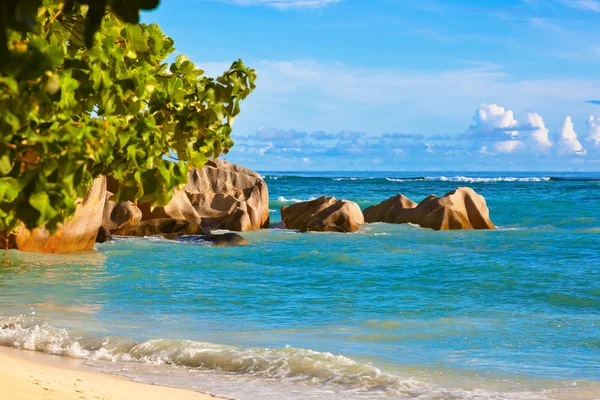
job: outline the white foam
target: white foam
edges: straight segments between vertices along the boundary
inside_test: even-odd
[[[385,179],[388,181],[393,182],[405,182],[405,180],[403,179],[394,178],[390,178],[386,177]]]
[[[45,323],[27,325],[0,319],[0,326],[5,325],[6,329],[0,329],[0,345],[31,350],[83,359],[94,362],[108,362],[105,369],[113,373],[125,373],[137,380],[188,388],[194,388],[243,400],[256,398],[271,399],[331,399],[342,400],[350,397],[364,399],[401,398],[436,399],[545,399],[541,393],[526,392],[496,393],[481,389],[465,389],[444,387],[410,378],[389,374],[370,364],[361,364],[345,356],[288,346],[276,349],[264,348],[246,349],[204,342],[159,339],[136,343],[112,338],[98,339],[72,338],[66,330],[55,328]],[[209,385],[199,388],[193,384],[197,381],[189,372],[208,374],[199,379]],[[236,385],[231,385],[230,376],[236,376]]]
[[[306,201],[311,201],[316,199],[316,197],[311,197],[308,199],[304,200],[295,198],[289,199],[288,199],[283,196],[279,196],[277,199],[277,201],[281,202],[285,202],[298,203]]]
[[[505,182],[541,182],[550,181],[551,177],[489,177],[491,178],[483,177],[477,177],[455,176],[435,176],[431,177],[427,176],[424,180],[431,181],[453,182],[474,183],[482,183]]]
[[[356,181],[369,180],[376,179],[372,177],[340,177],[338,178],[331,178],[335,181]]]

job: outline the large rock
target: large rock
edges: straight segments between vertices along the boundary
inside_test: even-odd
[[[9,248],[13,248],[27,252],[50,253],[62,253],[91,250],[94,246],[97,234],[102,224],[102,216],[107,194],[106,187],[106,178],[102,177],[93,181],[92,185],[84,198],[75,200],[77,207],[74,216],[60,226],[53,235],[46,228],[37,228],[32,231],[24,227],[20,228],[13,234],[9,235]],[[0,247],[5,247],[6,240],[1,240]]]
[[[410,222],[412,211],[417,205],[417,204],[401,194],[399,194],[384,201],[378,205],[369,207],[363,211],[365,222],[370,223],[376,222],[399,223],[406,223]]]
[[[355,232],[364,222],[364,218],[360,208],[356,203],[345,200],[338,200],[334,197],[328,197],[324,196],[311,201],[302,202],[289,206],[285,206],[281,208],[281,216],[286,228],[291,229],[296,229],[304,232],[309,231],[332,232]]]
[[[209,233],[199,224],[185,220],[169,218],[164,218],[160,219],[155,219],[124,225],[123,227],[113,230],[111,233],[116,236],[143,237],[150,236],[162,236],[168,238],[176,237],[186,235],[204,235]]]
[[[269,227],[269,201],[267,185],[259,174],[246,168],[219,159],[210,161],[201,169],[192,169],[188,174],[188,183],[181,189],[174,189],[173,198],[166,207],[157,207],[151,210],[149,204],[139,205],[143,215],[142,220],[148,220],[160,218],[168,218],[183,219],[200,224],[208,229],[222,229],[234,231],[246,231],[265,228]]]
[[[107,196],[103,212],[102,221],[102,225],[106,230],[111,231],[120,228],[127,224],[134,224],[142,220],[142,213],[140,209],[130,201],[122,202],[115,202],[110,199],[112,192],[107,192]],[[110,177],[108,182],[111,182]]]
[[[418,205],[400,194],[374,206],[364,209],[365,222],[411,223],[435,230],[478,229],[492,229],[496,228],[489,218],[489,212],[484,197],[476,193],[473,189],[466,187],[460,187],[440,198],[430,195],[422,201]]]

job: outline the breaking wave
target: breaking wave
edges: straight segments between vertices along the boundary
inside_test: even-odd
[[[552,180],[552,177],[477,177],[455,176],[445,177],[447,176],[438,176],[436,177],[425,177],[425,180],[430,181],[454,182],[475,183],[481,183],[504,182],[543,182]]]
[[[313,176],[281,175],[276,176],[264,176],[265,180],[296,181],[302,182],[307,180],[318,181],[357,182],[367,181],[371,183],[400,182],[435,181],[446,182],[471,183],[523,182],[528,183],[555,181],[560,182],[600,182],[600,177],[568,177],[546,176],[497,176],[493,177],[487,176],[442,175],[422,176],[405,176],[371,177],[349,176],[335,177]]]
[[[279,196],[276,201],[278,202],[285,203],[298,203],[306,201],[311,201],[316,199],[317,198],[313,196],[308,199],[300,199],[294,198],[288,199],[283,196]]]
[[[66,330],[53,327],[45,323],[37,324],[7,323],[0,327],[0,345],[93,361],[116,363],[137,363],[151,366],[174,365],[212,373],[232,374],[255,379],[259,382],[277,381],[314,390],[319,388],[330,395],[321,398],[332,398],[333,391],[342,393],[338,398],[347,398],[348,393],[366,398],[394,397],[428,399],[491,399],[495,398],[510,399],[546,399],[542,394],[525,391],[499,394],[480,389],[447,388],[410,378],[405,378],[384,372],[372,365],[360,363],[344,356],[287,346],[283,348],[257,348],[245,349],[225,345],[187,340],[172,340],[162,339],[137,342],[114,337],[96,338],[73,338]]]

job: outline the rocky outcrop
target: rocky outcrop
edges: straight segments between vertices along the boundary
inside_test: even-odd
[[[107,197],[103,211],[102,222],[102,226],[109,231],[117,229],[127,224],[134,224],[142,220],[142,213],[140,209],[130,201],[122,202],[115,202],[110,199],[112,192],[107,192]]]
[[[94,180],[85,197],[76,201],[76,211],[73,217],[66,221],[52,234],[46,228],[37,228],[32,231],[23,227],[9,236],[9,248],[13,248],[27,252],[50,253],[64,253],[69,252],[91,250],[95,243],[98,231],[102,224],[102,215],[107,194],[106,187],[106,178],[102,177]],[[1,240],[0,246],[5,246],[6,240]]]
[[[191,169],[188,174],[188,182],[182,189],[173,189],[173,199],[165,206],[152,209],[150,204],[142,204],[138,206],[142,216],[141,221],[167,218],[185,220],[201,225],[207,229],[221,229],[235,231],[246,231],[265,228],[269,227],[269,201],[267,185],[259,174],[246,168],[219,159],[210,161],[201,169]],[[107,205],[105,212],[105,227],[112,230],[130,223],[135,223],[137,216],[136,207],[132,205]],[[118,188],[112,186],[108,189],[116,192]],[[130,222],[127,218],[134,218]]]
[[[160,236],[170,238],[186,235],[204,235],[209,233],[199,224],[185,220],[169,218],[163,218],[161,219],[155,219],[128,224],[111,232],[114,236],[142,237],[151,236]]]
[[[338,200],[334,197],[328,197],[324,196],[311,201],[302,202],[289,206],[285,206],[281,208],[281,216],[286,228],[299,230],[303,232],[311,231],[328,232],[354,232],[365,222],[360,208],[356,203],[345,200]]]
[[[473,189],[466,187],[460,187],[440,198],[430,195],[417,205],[402,195],[395,196],[375,206],[370,207],[364,210],[365,222],[412,223],[427,228],[435,230],[478,229],[492,229],[496,228],[489,218],[489,211],[484,197],[476,193]]]

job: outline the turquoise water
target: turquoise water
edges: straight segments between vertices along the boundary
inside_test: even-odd
[[[416,202],[432,193],[441,195],[459,186],[471,186],[486,198],[497,231],[435,232],[408,225],[367,224],[356,234],[314,233],[304,234],[278,229],[243,233],[251,245],[237,248],[214,248],[159,239],[121,239],[97,246],[98,251],[71,255],[8,254],[14,264],[0,267],[0,324],[15,323],[14,329],[0,330],[0,344],[83,358],[106,371],[124,374],[139,380],[189,388],[241,399],[300,399],[383,398],[460,399],[600,398],[600,174],[487,173],[483,174],[383,173],[264,173],[269,186],[273,225],[279,221],[278,207],[327,194],[356,201],[363,208],[401,192]]]

